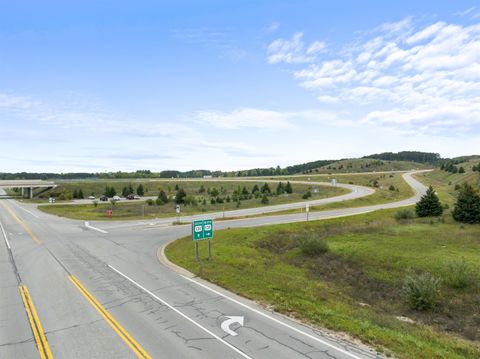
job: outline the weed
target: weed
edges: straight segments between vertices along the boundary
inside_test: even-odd
[[[445,277],[445,281],[447,285],[453,288],[459,289],[463,289],[468,287],[472,285],[475,281],[475,276],[473,270],[463,257],[460,261],[453,262],[448,264],[446,273]]]
[[[404,280],[403,287],[403,292],[408,303],[411,308],[419,311],[432,309],[436,307],[440,299],[440,285],[441,283],[440,279],[428,272],[418,274],[412,271],[408,272]]]

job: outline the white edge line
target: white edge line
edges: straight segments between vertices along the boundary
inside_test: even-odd
[[[292,330],[309,338],[319,342],[333,349],[353,358],[358,359],[363,359],[355,355],[321,339],[305,332],[281,321],[266,314],[245,304],[222,293],[205,285],[185,276],[180,274],[183,278],[200,286],[235,303],[256,313],[271,320]]]
[[[28,210],[21,206],[15,201],[11,201],[10,203],[12,203],[13,202],[17,207],[21,209],[38,219],[40,218],[40,217],[29,210]]]
[[[7,247],[10,250],[11,249],[10,244],[9,242],[3,226],[1,222],[0,223],[0,227],[4,237]]]
[[[162,299],[157,296],[153,293],[138,283],[110,265],[106,265],[111,269],[121,276],[129,281],[146,293],[160,302],[190,322],[218,340],[239,354],[243,357],[249,359],[253,359],[244,353],[234,346],[230,344],[212,332],[208,329],[199,324]]]
[[[107,234],[108,232],[99,228],[94,227],[90,225],[88,221],[85,222],[85,227],[89,229],[91,229],[102,233]]]

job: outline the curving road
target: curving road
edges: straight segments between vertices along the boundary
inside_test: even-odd
[[[152,225],[141,221],[127,223],[119,228],[103,222],[92,223],[89,229],[81,222],[55,217],[39,211],[33,206],[22,206],[12,200],[0,200],[0,358],[258,358],[376,358],[378,354],[356,342],[340,339],[337,335],[309,327],[269,311],[254,303],[196,278],[183,276],[157,259],[158,248],[173,240],[190,234],[190,225],[172,226],[159,221]],[[310,213],[310,220],[357,214],[384,208],[412,205],[426,189],[407,173],[403,177],[416,191],[416,195],[407,200],[381,205]],[[267,224],[305,221],[305,213],[222,221],[216,222],[216,228],[258,226]]]

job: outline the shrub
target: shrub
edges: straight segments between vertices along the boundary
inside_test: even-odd
[[[155,201],[155,204],[158,206],[160,206],[164,204],[164,202],[159,198],[158,197]]]
[[[313,257],[329,252],[329,247],[327,241],[323,238],[317,237],[313,235],[310,235],[300,241],[300,246],[302,255],[309,257]]]
[[[441,284],[440,279],[427,272],[419,274],[410,271],[405,277],[402,289],[405,297],[410,307],[411,308],[417,310],[428,310],[436,307],[440,298],[440,286]]]
[[[390,192],[391,191],[395,191],[396,188],[395,187],[392,183],[389,187]]]
[[[151,206],[155,203],[154,202],[152,199],[148,199],[147,201],[146,199],[146,204],[150,206]]]
[[[473,270],[463,257],[462,260],[450,263],[447,267],[447,271],[445,276],[445,280],[448,285],[453,288],[461,289],[466,288],[473,284],[475,280],[475,276]]]
[[[397,220],[406,220],[413,219],[414,217],[414,212],[408,209],[401,209],[395,213],[394,218]]]
[[[302,197],[303,199],[307,199],[311,197],[312,195],[310,190],[308,190]]]

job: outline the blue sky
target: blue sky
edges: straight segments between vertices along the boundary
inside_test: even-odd
[[[480,136],[480,4],[476,1],[418,1],[364,1],[92,1],[71,2],[59,1],[0,1],[0,171],[86,171],[190,169],[206,168],[227,170],[293,164],[322,159],[353,157],[386,151],[417,150],[439,152],[443,157],[478,153]]]

